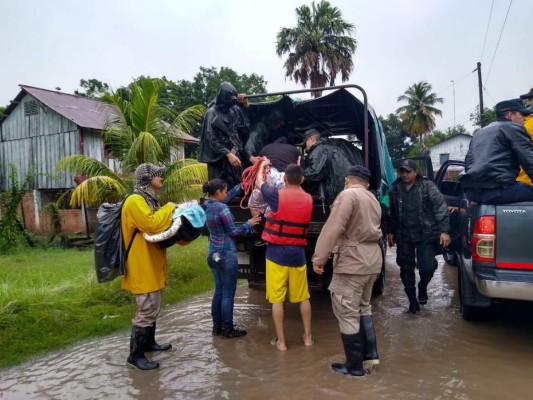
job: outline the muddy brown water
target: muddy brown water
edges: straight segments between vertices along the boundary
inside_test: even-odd
[[[471,323],[462,320],[459,314],[456,291],[456,268],[441,264],[430,286],[428,305],[416,316],[404,314],[407,304],[394,260],[395,254],[390,251],[387,260],[387,293],[373,300],[375,322],[381,363],[377,371],[363,378],[346,377],[331,371],[330,363],[344,360],[337,322],[332,313],[327,294],[312,293],[314,346],[306,349],[301,342],[302,329],[297,306],[286,304],[285,324],[288,352],[276,351],[270,343],[274,333],[269,306],[262,291],[239,287],[236,298],[235,319],[250,332],[245,338],[225,340],[210,335],[210,294],[200,295],[187,302],[165,309],[158,323],[158,340],[170,341],[174,347],[172,351],[152,355],[162,365],[158,371],[141,372],[125,367],[125,360],[128,354],[129,332],[124,332],[101,339],[85,342],[7,370],[0,371],[0,399],[297,399],[493,399],[532,399],[531,374],[533,367],[533,308],[529,303],[506,304],[496,308],[491,322]]]

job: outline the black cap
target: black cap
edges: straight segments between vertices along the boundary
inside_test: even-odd
[[[511,111],[516,111],[520,112],[525,115],[529,115],[533,113],[533,110],[524,106],[521,99],[513,99],[500,102],[495,105],[495,110],[497,114],[499,114]]]
[[[402,169],[406,170],[410,172],[413,171],[417,171],[417,166],[414,160],[406,159],[400,163],[399,170],[403,170]]]
[[[302,139],[302,143],[305,144],[307,140],[311,137],[315,135],[320,135],[320,131],[319,133],[317,129],[311,128],[304,133]]]
[[[357,176],[369,181],[371,176],[371,172],[366,168],[362,166],[358,165],[354,165],[356,166],[350,166],[347,172],[346,176]]]
[[[521,95],[520,96],[521,99],[529,99],[533,98],[533,88],[531,88],[529,92],[525,94]]]

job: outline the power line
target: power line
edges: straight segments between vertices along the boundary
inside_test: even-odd
[[[507,19],[513,0],[510,0],[510,3],[504,20],[500,34],[498,40],[494,54],[490,65],[489,70],[485,79],[485,86],[488,81],[488,79],[490,75],[494,61],[499,45],[503,32]]]
[[[483,59],[484,52],[487,38],[489,28],[492,14],[494,4],[494,0],[493,0],[491,6],[490,10],[489,19],[487,25],[486,31],[481,54],[480,61],[484,60]]]

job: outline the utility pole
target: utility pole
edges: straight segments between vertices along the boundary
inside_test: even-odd
[[[451,80],[452,85],[453,89],[453,99],[454,121],[454,129],[456,125],[456,110],[455,95],[455,91],[454,80]]]
[[[481,67],[481,63],[477,61],[477,67],[473,72],[477,70],[478,74],[479,97],[480,107],[480,127],[484,127],[484,114],[483,95],[482,86]]]

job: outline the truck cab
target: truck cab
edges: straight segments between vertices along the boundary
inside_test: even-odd
[[[259,130],[263,129],[270,116],[281,115],[283,119],[283,126],[289,138],[289,143],[299,146],[303,155],[302,134],[310,128],[318,129],[323,136],[346,138],[354,146],[361,151],[364,165],[372,172],[370,188],[376,195],[385,211],[389,206],[389,192],[394,176],[394,171],[385,140],[385,136],[374,110],[368,105],[366,94],[360,86],[354,85],[341,86],[313,89],[330,92],[321,97],[309,100],[294,99],[290,95],[312,91],[302,90],[249,96],[247,98],[281,96],[273,101],[251,103],[247,113],[250,120],[252,143],[259,142],[258,147],[268,143],[261,143],[260,135],[252,136]],[[265,265],[266,243],[260,240],[263,225],[258,225],[254,232],[237,239],[238,256],[241,278],[247,279],[250,287],[262,287],[265,283]],[[325,273],[320,277],[313,272],[311,261],[317,239],[329,213],[329,206],[315,193],[310,192],[313,197],[313,209],[312,220],[307,233],[306,257],[308,264],[308,282],[311,287],[324,287],[331,278],[332,270],[331,257],[325,267]],[[237,224],[244,222],[251,217],[250,210],[241,208],[242,198],[237,198],[228,204]],[[385,288],[383,260],[382,275],[375,286],[375,294],[382,294]],[[363,97],[363,101],[359,100],[350,90],[358,90]],[[382,248],[385,256],[386,247],[383,241]]]

